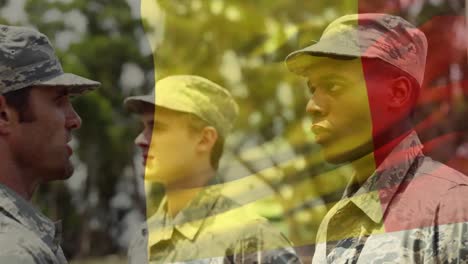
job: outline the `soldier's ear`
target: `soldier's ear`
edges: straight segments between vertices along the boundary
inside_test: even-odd
[[[211,150],[215,144],[218,138],[218,133],[216,129],[211,126],[207,126],[202,129],[200,139],[197,147],[198,151],[203,152],[211,152]]]
[[[6,135],[10,133],[11,131],[12,117],[13,119],[14,111],[7,105],[6,101],[6,99],[4,96],[0,96],[0,135]]]
[[[389,91],[389,106],[394,109],[400,109],[407,106],[407,104],[411,102],[412,92],[411,82],[407,77],[401,76],[392,81],[391,89]]]

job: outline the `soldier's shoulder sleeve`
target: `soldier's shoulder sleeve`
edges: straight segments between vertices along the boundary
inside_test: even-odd
[[[438,252],[435,253],[438,256],[440,263],[461,263],[468,260],[468,196],[466,195],[468,192],[468,185],[458,184],[448,190],[445,194],[440,197],[440,201],[438,207],[438,213],[436,217],[437,221],[437,225],[434,229],[437,245]]]
[[[6,255],[0,255],[0,263],[22,264],[36,264],[37,262],[31,256],[27,255],[20,256],[15,254],[16,255],[10,255],[4,254]],[[43,262],[41,263],[45,263],[47,262]]]
[[[55,256],[49,247],[35,234],[22,226],[13,220],[5,217],[0,222],[0,263],[7,263],[18,264],[23,263],[27,264],[32,263],[36,264],[49,263],[56,263]]]
[[[236,263],[255,263],[261,259],[260,263],[274,264],[301,263],[290,241],[264,218],[258,218],[251,221],[244,231],[244,234],[236,247],[235,253]]]
[[[468,222],[468,195],[466,195],[468,192],[468,176],[462,176],[467,178],[466,182],[460,181],[455,182],[441,194],[439,198],[438,213],[437,220],[439,225],[458,223],[464,223]]]
[[[25,237],[15,236],[10,235],[7,237],[0,233],[0,263],[23,264],[38,264],[55,263],[55,259],[51,258],[51,253],[46,250],[41,246],[34,246],[31,242],[33,241],[26,241],[30,238]]]
[[[127,252],[128,262],[129,263],[131,264],[136,263],[146,263],[148,258],[147,257],[148,232],[146,226],[142,225],[133,235],[130,241]]]

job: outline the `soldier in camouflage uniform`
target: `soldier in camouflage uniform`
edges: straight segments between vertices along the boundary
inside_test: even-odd
[[[427,49],[427,40],[422,32],[400,17],[383,14],[360,14],[345,16],[337,19],[328,26],[317,43],[292,53],[285,60],[290,71],[307,78],[311,96],[306,109],[313,121],[311,128],[326,160],[336,164],[349,162],[354,170],[354,174],[341,200],[333,206],[324,218],[319,228],[313,263],[468,263],[468,177],[425,156],[422,151],[423,147],[411,123],[410,117],[418,98],[423,80]]]
[[[271,226],[266,219],[253,215],[223,194],[223,185],[217,183],[216,172],[223,148],[224,140],[232,126],[238,111],[238,106],[226,90],[213,82],[199,76],[182,75],[166,77],[156,83],[155,94],[126,98],[125,104],[130,110],[140,114],[145,128],[135,142],[143,151],[145,167],[145,180],[162,183],[165,189],[165,197],[154,215],[150,217],[131,243],[129,249],[129,263],[202,263],[295,263],[299,261],[288,240]]]
[[[0,25],[0,199],[0,263],[14,264],[19,263],[67,263],[60,245],[61,227],[59,222],[54,223],[39,212],[29,201],[39,184],[50,181],[66,179],[72,175],[73,168],[69,158],[73,153],[68,143],[71,139],[71,131],[80,127],[81,119],[70,104],[69,95],[78,94],[97,87],[99,83],[68,73],[64,73],[51,45],[46,36],[32,29],[26,28]]]

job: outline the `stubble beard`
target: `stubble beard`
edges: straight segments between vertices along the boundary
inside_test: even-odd
[[[65,180],[71,177],[74,171],[74,167],[72,163],[69,158],[63,157],[63,161],[61,163],[56,161],[51,164],[45,166],[41,161],[38,156],[30,153],[22,154],[17,155],[16,160],[16,164],[18,164],[20,171],[23,171],[31,181],[38,181],[39,183],[43,183],[58,180]]]

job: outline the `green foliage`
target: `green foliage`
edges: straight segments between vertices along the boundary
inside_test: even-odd
[[[283,62],[287,54],[318,39],[326,25],[339,16],[363,9],[401,14],[421,24],[433,16],[453,9],[448,0],[438,6],[426,3],[419,14],[409,14],[408,10],[387,9],[390,1],[357,1],[225,0],[156,0],[161,10],[161,24],[153,24],[149,18],[132,17],[130,8],[126,0],[76,0],[64,1],[28,0],[25,7],[29,22],[50,37],[59,48],[58,53],[65,71],[76,73],[101,82],[103,87],[73,101],[84,122],[77,136],[77,151],[81,166],[85,168],[84,182],[79,189],[67,189],[63,183],[56,183],[42,187],[37,199],[49,215],[64,219],[66,239],[64,245],[67,255],[74,257],[99,256],[118,252],[124,255],[126,248],[119,240],[126,227],[121,224],[126,214],[136,208],[145,209],[145,201],[137,198],[137,180],[127,180],[137,178],[133,140],[137,133],[136,121],[122,108],[123,97],[153,89],[154,64],[158,79],[175,74],[197,74],[217,82],[231,91],[240,105],[240,113],[233,136],[228,139],[227,152],[234,157],[226,160],[227,168],[236,160],[248,172],[232,177],[226,176],[226,180],[248,176],[259,177],[276,195],[258,204],[258,210],[277,222],[297,245],[313,244],[316,230],[328,206],[339,197],[349,175],[349,170],[325,164],[318,154],[318,148],[305,125],[308,121],[304,114],[307,97],[303,80],[288,72]],[[130,91],[119,82],[124,63],[135,63],[145,74],[145,79],[140,87]],[[141,50],[144,31],[162,37],[154,52],[154,58]],[[119,194],[131,198],[131,206],[114,207],[111,203]],[[79,22],[67,20],[76,11],[84,18],[85,31],[77,29]],[[155,208],[160,198],[161,188],[156,188],[157,192],[148,207]],[[63,32],[70,32],[73,37],[68,45],[63,45]],[[60,15],[57,19],[50,19],[51,9]]]
[[[45,202],[51,198],[59,199],[55,186],[44,186],[40,193],[38,200],[49,211],[54,211],[57,218],[62,218],[66,227],[73,236],[67,236],[63,246],[68,256],[84,256],[108,254],[119,250],[119,226],[123,216],[120,212],[135,208],[112,208],[110,201],[122,192],[116,188],[125,176],[124,171],[133,168],[134,147],[132,143],[136,133],[135,122],[123,108],[124,89],[119,82],[123,65],[130,62],[136,64],[145,72],[153,72],[152,56],[145,55],[140,49],[141,36],[137,35],[143,31],[139,17],[132,17],[127,1],[123,0],[104,1],[100,0],[90,1],[53,1],[29,0],[25,6],[29,22],[50,37],[57,49],[64,70],[99,81],[103,84],[98,90],[73,100],[75,107],[84,121],[82,127],[76,135],[78,144],[77,153],[81,164],[86,166],[83,185],[68,198],[52,204]],[[64,46],[59,43],[68,40],[59,37],[62,32],[70,33],[72,41]],[[148,77],[137,90],[147,90],[153,80]],[[67,21],[69,17],[77,13],[84,19],[84,23],[75,17],[75,21]],[[134,186],[134,193],[123,193],[132,199],[137,199]],[[56,19],[44,17],[53,14],[50,10],[54,10]],[[75,24],[84,24],[84,31]]]

